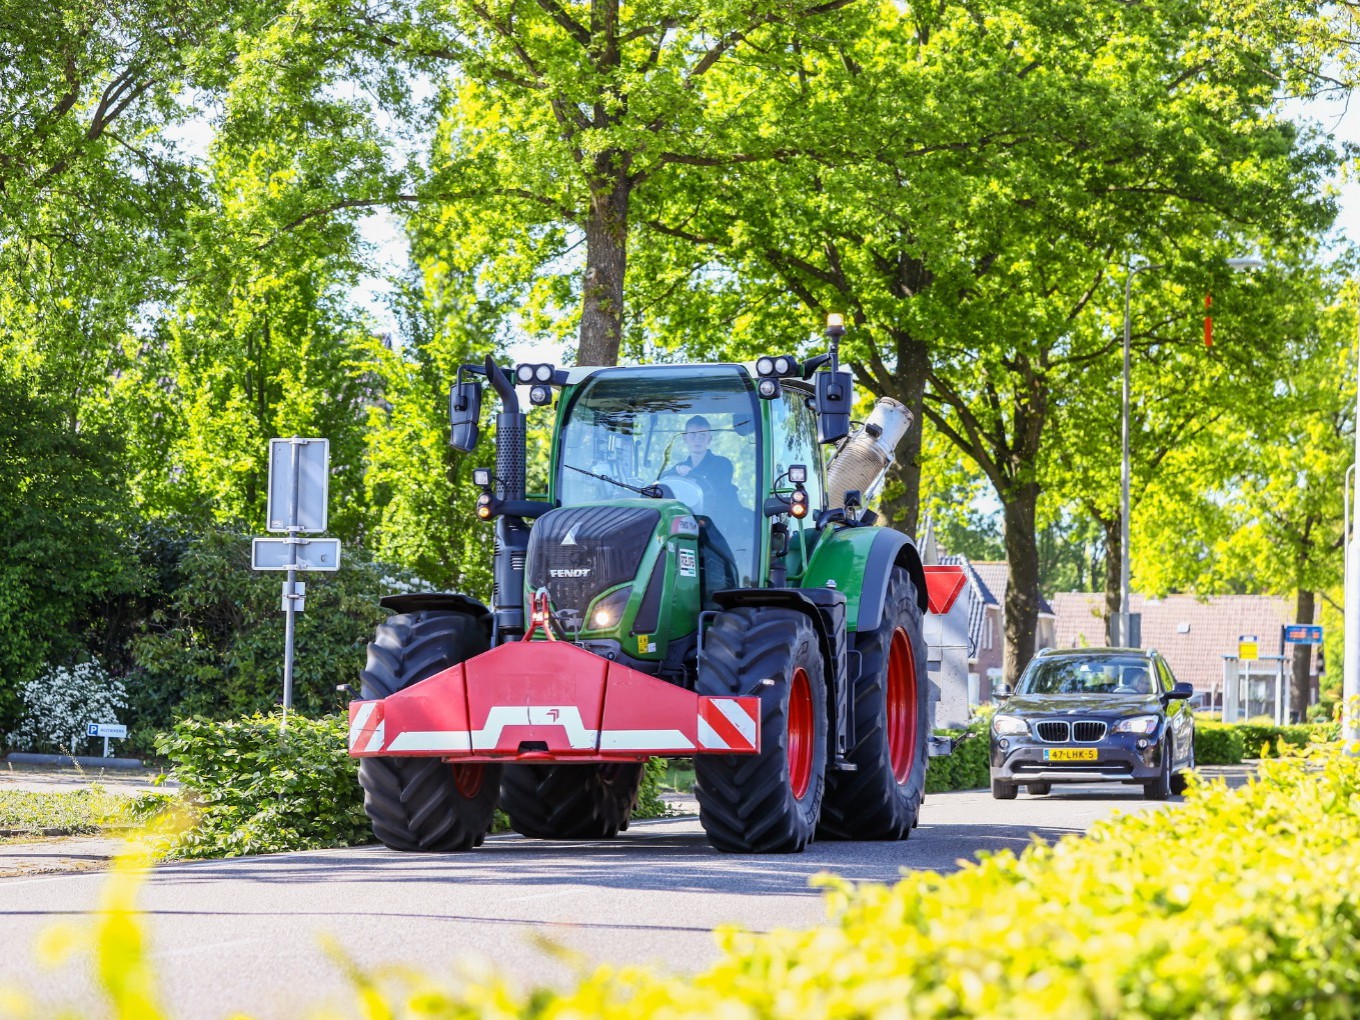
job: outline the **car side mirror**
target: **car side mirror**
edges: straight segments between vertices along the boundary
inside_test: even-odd
[[[476,447],[479,436],[479,423],[481,411],[481,385],[475,380],[465,380],[456,384],[450,392],[450,412],[451,432],[450,443],[454,448],[464,452],[470,452]]]
[[[1013,688],[1008,683],[1002,682],[993,687],[993,698],[1003,701],[1008,699],[1013,693]]]
[[[1167,700],[1186,700],[1192,697],[1196,693],[1193,685],[1187,682],[1178,682],[1173,685],[1172,690],[1165,695]]]

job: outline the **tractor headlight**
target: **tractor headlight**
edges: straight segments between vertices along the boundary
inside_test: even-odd
[[[758,358],[756,362],[757,375],[761,376],[770,376],[775,374],[775,363],[773,358],[767,356]]]
[[[993,732],[999,736],[1022,735],[1028,733],[1028,725],[1024,720],[1016,716],[999,714],[993,717],[992,726]]]
[[[1157,715],[1145,715],[1130,717],[1116,722],[1112,728],[1113,732],[1145,734],[1153,734],[1157,729],[1160,721]]]
[[[590,618],[592,629],[605,629],[610,628],[617,624],[622,617],[632,592],[631,586],[625,586],[601,598],[596,604]]]

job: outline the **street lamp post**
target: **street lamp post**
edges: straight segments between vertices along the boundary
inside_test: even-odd
[[[1161,263],[1131,266],[1126,276],[1123,333],[1123,373],[1121,429],[1121,546],[1119,632],[1116,644],[1131,647],[1130,562],[1130,481],[1131,469],[1130,446],[1130,392],[1131,328],[1130,304],[1132,282],[1138,273],[1162,268]],[[1236,271],[1265,266],[1264,259],[1248,258],[1227,258],[1226,265]]]
[[[1360,718],[1358,714],[1360,694],[1360,540],[1354,532],[1358,530],[1352,522],[1352,534],[1343,535],[1345,560],[1343,651],[1343,737],[1348,754],[1359,753],[1356,742],[1360,740]],[[1357,362],[1357,415],[1355,429],[1355,495],[1353,503],[1356,516],[1360,516],[1360,359]],[[1357,358],[1360,358],[1360,329],[1357,335]]]

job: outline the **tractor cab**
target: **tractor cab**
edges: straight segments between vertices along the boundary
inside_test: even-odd
[[[703,600],[707,604],[716,589],[759,586],[764,573],[760,567],[762,515],[757,512],[763,496],[765,426],[753,381],[742,366],[721,365],[599,369],[568,391],[561,408],[549,499],[562,508],[615,501],[631,494],[676,501],[684,505],[698,524]]]

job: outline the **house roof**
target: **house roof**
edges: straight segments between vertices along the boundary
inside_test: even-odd
[[[1191,595],[1175,595],[1155,600],[1132,594],[1131,611],[1142,614],[1141,631],[1143,647],[1154,648],[1166,659],[1177,679],[1207,690],[1223,679],[1223,655],[1236,655],[1239,636],[1256,635],[1262,655],[1279,655],[1281,626],[1294,622],[1291,601],[1278,597],[1242,595],[1215,596],[1203,601]],[[1105,646],[1104,593],[1066,592],[1055,595],[1057,648]]]
[[[970,659],[977,659],[984,628],[987,606],[997,604],[995,598],[973,569],[966,557],[959,555],[942,555],[938,558],[943,565],[960,566],[963,570],[968,583],[966,589],[969,614],[967,628],[967,636],[969,644],[968,653]]]
[[[983,586],[991,596],[993,604],[1004,604],[1005,593],[1008,586],[1009,566],[1005,561],[974,561],[968,565]],[[1054,616],[1053,605],[1040,593],[1039,600],[1039,614]]]

